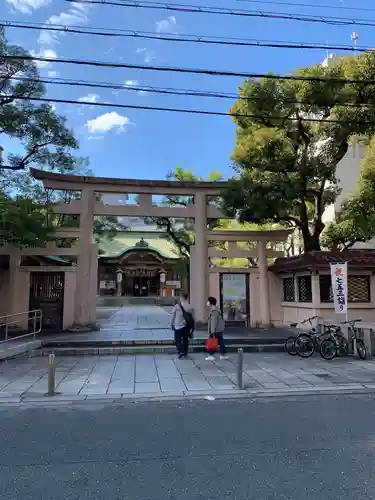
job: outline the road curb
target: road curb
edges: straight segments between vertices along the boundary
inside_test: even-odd
[[[22,407],[29,406],[37,406],[48,407],[55,406],[59,407],[64,406],[73,406],[83,404],[117,404],[126,403],[159,402],[187,401],[206,400],[209,402],[217,400],[244,399],[250,399],[254,400],[268,398],[292,397],[326,395],[340,395],[371,394],[375,393],[375,384],[344,384],[346,385],[328,386],[318,386],[306,388],[270,389],[250,389],[244,390],[234,389],[230,391],[190,391],[174,393],[166,393],[158,394],[154,393],[146,394],[107,394],[75,395],[63,394],[51,397],[46,397],[42,395],[29,397],[26,395],[23,396],[11,395],[0,399],[0,409],[5,407],[14,406]]]

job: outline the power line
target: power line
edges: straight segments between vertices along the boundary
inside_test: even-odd
[[[244,17],[283,20],[288,20],[344,26],[348,25],[375,26],[375,20],[371,20],[359,18],[344,18],[336,16],[323,16],[299,13],[298,14],[282,12],[270,12],[253,10],[237,9],[233,9],[210,6],[188,5],[158,2],[154,1],[122,0],[64,0],[71,3],[90,4],[96,4],[114,6],[148,9],[164,10],[176,12],[209,14]]]
[[[352,124],[354,120],[327,119],[323,119],[307,117],[297,117],[273,116],[250,114],[230,113],[226,112],[203,110],[195,109],[177,108],[157,107],[137,105],[118,104],[99,102],[84,102],[76,100],[49,98],[22,96],[15,96],[3,94],[0,94],[0,98],[7,99],[17,99],[30,101],[54,103],[57,104],[70,104],[87,105],[97,107],[128,109],[171,112],[212,116],[219,116],[236,117],[269,120],[274,120],[300,122],[310,122],[336,124]],[[368,121],[355,121],[355,123],[364,125],[373,123]]]
[[[231,100],[235,99],[253,102],[261,100],[261,98],[241,96],[235,93],[218,92],[210,90],[182,89],[180,88],[167,88],[147,86],[135,86],[116,83],[102,82],[94,82],[83,80],[79,80],[56,78],[44,78],[36,79],[25,77],[11,77],[10,80],[34,83],[38,83],[59,85],[76,87],[95,88],[103,88],[105,89],[144,92],[180,96],[205,97],[210,98]],[[370,107],[375,107],[375,104],[369,103],[358,104],[352,103],[331,102],[327,101],[326,103],[321,103],[320,106],[336,106],[353,108]],[[282,101],[286,104],[307,105],[317,105],[316,101],[286,99]],[[78,101],[83,104],[86,101]],[[91,104],[89,101],[85,104]]]
[[[235,72],[222,70],[199,69],[176,67],[170,67],[145,65],[122,63],[114,63],[99,61],[74,59],[50,58],[36,56],[0,55],[0,59],[9,60],[27,60],[40,62],[57,63],[61,63],[85,66],[112,68],[123,68],[154,71],[190,74],[197,74],[213,76],[222,76],[248,78],[261,78],[275,80],[302,81],[326,83],[352,84],[375,85],[375,80],[335,78],[331,78],[291,75],[280,75],[260,73],[255,73]]]
[[[238,0],[236,1],[247,3],[261,4],[278,5],[297,7],[303,7],[323,9],[341,10],[352,11],[375,12],[375,9],[363,7],[350,7],[341,5],[339,6],[335,5],[321,4],[299,3],[285,1],[265,0]]]
[[[234,38],[187,34],[159,33],[155,33],[135,30],[109,29],[94,27],[88,27],[53,25],[42,23],[34,23],[5,21],[0,21],[0,24],[9,28],[18,28],[32,30],[41,30],[53,32],[59,32],[107,37],[121,37],[178,42],[191,43],[222,45],[252,47],[286,48],[291,49],[306,49],[357,52],[366,52],[373,49],[368,46],[338,45],[328,46],[330,45],[313,42],[297,42],[270,40],[262,40],[243,38]]]

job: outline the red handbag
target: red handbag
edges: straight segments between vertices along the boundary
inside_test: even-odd
[[[215,337],[209,337],[206,341],[206,348],[208,352],[216,352],[218,349],[218,339]]]

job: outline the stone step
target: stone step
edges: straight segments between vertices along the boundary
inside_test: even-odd
[[[58,348],[101,348],[124,347],[141,347],[145,346],[163,347],[174,346],[172,339],[138,339],[134,340],[126,339],[107,339],[103,338],[98,340],[93,339],[81,340],[77,339],[63,340],[53,340],[43,339],[42,343],[42,347],[47,349]],[[236,337],[226,337],[226,344],[235,346],[274,345],[279,345],[284,346],[285,338],[279,337],[245,337],[240,336]],[[204,348],[204,344],[207,337],[207,336],[195,338],[190,341],[190,345]]]
[[[89,355],[94,356],[120,355],[153,354],[175,354],[176,350],[175,346],[169,345],[159,345],[152,344],[145,345],[102,347],[45,347],[28,352],[27,356],[32,357],[47,356],[53,352],[57,356],[85,356]],[[284,352],[284,346],[279,344],[258,344],[254,345],[238,344],[239,345],[228,344],[226,350],[230,353],[237,352],[238,348],[242,348],[246,352]],[[192,345],[189,349],[190,352],[200,352],[205,353],[207,349],[202,345]]]

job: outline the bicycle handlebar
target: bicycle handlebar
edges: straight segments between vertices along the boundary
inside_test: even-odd
[[[298,327],[296,326],[300,325],[304,324],[308,322],[312,325],[312,320],[313,320],[319,317],[317,316],[312,316],[314,317],[306,318],[305,320],[298,322],[294,322],[289,325],[292,327]]]
[[[298,323],[300,324],[304,324],[308,322],[310,322],[311,324],[312,320],[313,320],[317,318],[317,316],[312,316],[314,317],[307,318],[304,320]]]
[[[350,324],[348,325],[353,326],[356,324],[354,323],[361,322],[362,320],[362,318],[358,318],[358,319],[351,320],[347,320],[343,322],[340,322],[340,324]]]

